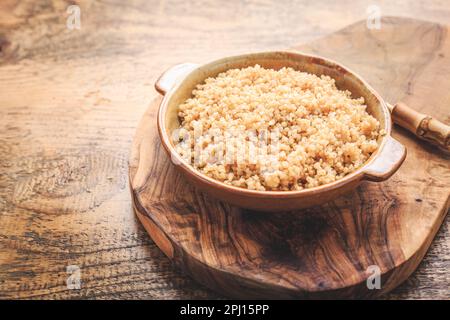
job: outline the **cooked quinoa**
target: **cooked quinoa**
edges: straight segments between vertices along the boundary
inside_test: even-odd
[[[194,89],[191,97],[179,106],[180,132],[185,132],[174,137],[175,149],[198,170],[210,177],[234,186],[256,190],[299,190],[323,185],[339,179],[359,168],[378,147],[377,139],[380,134],[379,123],[374,117],[367,113],[363,98],[352,99],[350,91],[337,90],[334,79],[324,75],[318,76],[288,68],[278,70],[268,69],[256,66],[239,69],[231,69],[205,81]]]

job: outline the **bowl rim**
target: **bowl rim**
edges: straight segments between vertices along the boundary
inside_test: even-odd
[[[337,189],[354,181],[364,179],[367,169],[378,157],[382,155],[382,151],[388,139],[391,138],[392,124],[392,120],[391,115],[385,101],[372,86],[371,86],[360,76],[352,70],[333,60],[321,56],[297,51],[284,50],[280,51],[267,51],[253,52],[216,59],[204,64],[201,64],[191,70],[174,84],[165,94],[158,108],[157,121],[157,125],[160,138],[162,144],[171,159],[172,163],[205,184],[213,188],[219,188],[235,194],[243,195],[256,198],[296,198],[333,190]],[[197,170],[183,159],[175,150],[170,142],[170,138],[165,125],[165,117],[171,96],[180,88],[185,80],[195,71],[202,69],[207,69],[215,65],[235,60],[247,58],[256,58],[269,55],[290,57],[295,59],[300,57],[311,59],[312,62],[330,67],[336,69],[340,72],[350,74],[376,98],[383,113],[385,126],[379,130],[384,129],[385,133],[381,140],[377,149],[362,166],[344,177],[330,183],[300,190],[279,191],[263,190],[265,191],[253,190],[229,185],[208,176]],[[176,158],[177,163],[174,162],[172,157]]]

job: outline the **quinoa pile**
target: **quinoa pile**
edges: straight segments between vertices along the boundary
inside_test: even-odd
[[[377,139],[380,134],[379,123],[374,117],[367,113],[364,98],[352,99],[350,92],[338,90],[333,79],[328,76],[318,76],[288,68],[278,70],[268,69],[256,65],[241,69],[231,69],[205,81],[194,89],[191,97],[179,106],[180,133],[173,138],[176,151],[198,170],[210,177],[230,185],[255,190],[288,191],[314,187],[329,183],[339,179],[359,168],[378,147]]]

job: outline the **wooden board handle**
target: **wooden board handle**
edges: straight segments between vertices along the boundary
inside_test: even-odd
[[[415,111],[402,102],[400,102],[392,106],[388,105],[391,110],[393,119],[394,122],[411,132],[420,138],[427,141],[436,146],[437,146],[447,152],[450,152],[450,126],[447,125],[435,119],[428,115]]]

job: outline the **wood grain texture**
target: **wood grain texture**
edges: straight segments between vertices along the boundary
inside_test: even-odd
[[[310,41],[366,17],[366,8],[374,1],[326,1],[312,4],[305,1],[284,1],[211,2],[155,1],[24,1],[6,0],[0,2],[0,286],[0,298],[84,298],[88,299],[213,298],[220,297],[178,272],[148,237],[132,212],[127,179],[127,164],[132,138],[139,120],[154,97],[153,83],[163,70],[176,63],[186,61],[199,62],[252,50],[284,49],[296,43]],[[420,268],[404,285],[385,297],[394,299],[413,298],[448,298],[450,258],[449,237],[449,218],[442,228]],[[446,2],[435,0],[427,3],[401,0],[379,2],[383,15],[405,15],[450,24],[450,8]],[[73,264],[81,266],[82,290],[69,290],[66,286],[66,267]],[[66,29],[66,7],[71,4],[79,4],[81,8],[81,30]],[[418,95],[426,94],[425,87]]]

